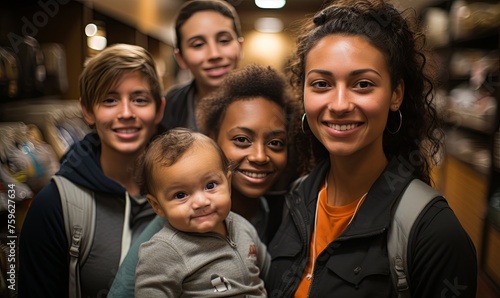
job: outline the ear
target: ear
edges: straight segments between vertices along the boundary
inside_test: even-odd
[[[181,53],[179,48],[175,48],[174,51],[174,56],[180,68],[184,70],[187,69],[187,65],[184,60]]]
[[[166,101],[165,97],[162,97],[160,103],[160,107],[159,105],[158,109],[156,113],[155,120],[155,124],[157,125],[162,121],[164,114],[165,109]]]
[[[403,101],[404,97],[404,88],[405,88],[403,79],[401,80],[396,87],[392,93],[390,109],[392,110],[390,111],[396,112],[400,107]]]
[[[88,111],[87,109],[82,102],[82,100],[83,99],[79,98],[79,102],[81,107],[84,119],[89,126],[91,126],[95,124],[95,117],[93,113],[93,111]]]
[[[244,40],[244,38],[239,36],[237,40],[240,46],[239,61],[243,60],[244,56],[243,46]]]
[[[146,197],[148,201],[157,215],[163,218],[167,217],[166,216],[158,201],[158,199],[154,196],[150,194],[147,194]]]

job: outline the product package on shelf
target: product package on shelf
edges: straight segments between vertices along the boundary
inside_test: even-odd
[[[16,190],[14,200],[18,202],[32,198],[44,186],[48,183],[59,167],[59,162],[51,146],[41,140],[39,130],[33,125],[27,125],[21,122],[7,123],[0,123],[0,137],[3,141],[0,144],[0,177],[3,189],[9,189],[9,184],[14,184]],[[7,199],[0,201],[0,211],[5,211],[7,207]],[[6,196],[6,192],[2,192],[1,196]]]
[[[85,135],[91,131],[90,127],[85,123],[80,105],[78,100],[42,100],[38,99],[22,104],[10,104],[3,107],[0,113],[0,118],[6,121],[19,121],[30,124],[36,125],[41,131],[44,141],[51,145],[59,159],[73,143],[82,139]]]
[[[494,29],[500,28],[500,2],[496,1],[464,1],[460,0],[458,1],[454,1],[450,10],[450,29],[452,37],[457,40],[471,37],[471,36],[487,32]]]

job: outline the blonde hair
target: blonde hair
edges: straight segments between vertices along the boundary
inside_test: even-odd
[[[92,108],[117,84],[119,80],[124,74],[136,71],[140,71],[149,82],[151,94],[158,110],[160,107],[162,88],[154,60],[150,53],[142,47],[128,44],[114,44],[89,60],[80,76],[80,95],[82,104],[88,111],[92,111]]]

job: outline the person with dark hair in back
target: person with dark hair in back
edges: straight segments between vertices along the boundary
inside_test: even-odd
[[[194,0],[185,2],[180,9],[175,20],[175,30],[176,38],[174,51],[176,60],[181,69],[189,70],[194,78],[186,84],[180,84],[172,87],[167,91],[165,113],[162,125],[165,129],[177,127],[184,127],[198,130],[196,123],[196,113],[198,104],[201,99],[217,89],[229,72],[237,68],[242,55],[243,38],[241,34],[240,21],[235,9],[227,1],[217,0]]]

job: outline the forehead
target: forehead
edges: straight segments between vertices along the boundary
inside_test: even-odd
[[[165,180],[172,181],[170,180],[182,181],[188,177],[200,177],[205,175],[208,173],[223,172],[221,158],[215,147],[207,141],[204,140],[200,142],[197,139],[196,144],[192,144],[177,160],[176,162],[168,166],[164,166],[160,163],[155,164],[155,172],[159,174],[159,177],[164,177]]]
[[[147,79],[145,74],[139,70],[132,70],[130,71],[126,71],[122,73],[114,79],[109,90],[110,91],[116,90],[118,88],[123,84],[125,83],[129,84],[132,83],[147,87],[148,89],[150,88],[149,83]]]
[[[222,121],[222,125],[234,126],[251,127],[255,126],[268,128],[272,130],[279,129],[284,130],[286,126],[285,121],[285,113],[282,107],[281,107],[276,103],[261,97],[254,97],[256,98],[243,99],[232,102],[228,107],[224,117]]]
[[[200,11],[195,13],[181,26],[180,30],[182,34],[182,39],[185,40],[189,39],[195,36],[208,36],[217,34],[221,32],[228,32],[235,35],[233,23],[232,19],[218,12],[210,10]]]
[[[365,38],[361,36],[338,34],[333,34],[321,38],[311,49],[308,53],[306,59],[306,69],[311,68],[326,68],[339,69],[343,67],[359,68],[370,67],[382,70],[387,70],[387,66],[385,57],[383,53]]]

